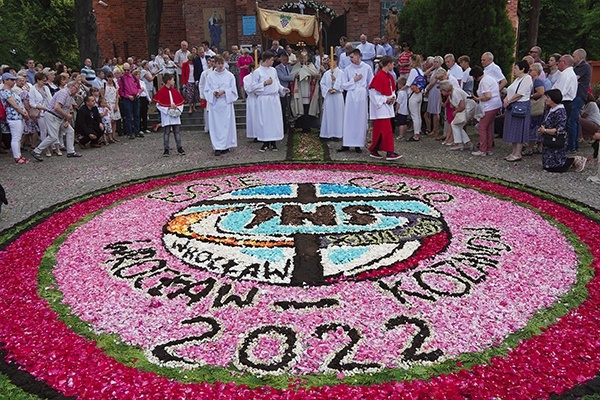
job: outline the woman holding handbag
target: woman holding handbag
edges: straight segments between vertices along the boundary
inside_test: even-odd
[[[546,104],[550,109],[538,131],[542,136],[543,144],[542,161],[544,170],[551,172],[564,172],[573,167],[579,172],[582,172],[585,167],[587,159],[578,155],[573,158],[567,158],[566,153],[566,139],[567,133],[566,129],[567,117],[566,111],[562,102],[562,93],[557,89],[552,89],[546,92]]]
[[[529,142],[530,126],[530,97],[533,84],[531,76],[528,74],[529,70],[529,64],[524,59],[514,64],[513,71],[515,79],[507,89],[507,94],[503,105],[507,109],[503,132],[503,140],[512,144],[512,152],[504,158],[507,161],[512,162],[521,161],[523,143]]]

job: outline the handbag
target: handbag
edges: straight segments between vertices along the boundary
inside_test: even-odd
[[[32,107],[31,107],[28,112],[29,116],[33,119],[37,119],[40,115],[40,110],[36,108]]]
[[[511,116],[514,117],[519,118],[523,118],[527,115],[529,111],[526,103],[524,102],[516,102],[511,104],[510,110]],[[522,78],[518,85],[516,90],[515,93],[518,93],[519,88],[522,82]]]
[[[531,116],[534,117],[540,116],[544,113],[545,109],[545,96],[541,96],[540,98],[536,99],[531,99]]]
[[[177,118],[181,116],[182,112],[179,108],[169,108],[168,110],[168,114],[170,117]],[[170,91],[169,92],[170,99],[171,101],[171,105],[173,105],[174,104],[173,97]]]
[[[562,134],[552,135],[544,134],[543,137],[543,146],[546,147],[555,149],[559,149],[564,148],[564,147],[566,143],[566,134]]]

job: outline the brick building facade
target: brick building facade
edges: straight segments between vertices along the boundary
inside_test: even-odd
[[[204,9],[219,7],[224,9],[225,17],[224,31],[226,32],[224,47],[229,48],[233,45],[260,43],[260,35],[243,36],[242,16],[255,16],[256,1],[248,0],[226,0],[219,2],[204,0],[164,0],[159,47],[168,47],[173,51],[179,48],[180,41],[185,39],[192,45],[197,45],[204,40],[210,40],[208,27],[204,22]],[[148,49],[145,24],[145,13],[146,1],[105,0],[108,6],[95,5],[98,28],[98,39],[101,50],[102,57],[126,56],[133,55],[140,58],[148,58]],[[403,1],[336,0],[322,0],[313,2],[330,8],[339,16],[346,13],[347,23],[346,34],[351,41],[358,41],[360,34],[365,33],[369,38],[382,35],[382,9],[396,3],[401,9]],[[518,0],[508,0],[507,9],[515,30],[518,26],[517,11]],[[274,10],[286,3],[280,0],[260,0],[259,7]],[[330,17],[321,12],[319,14],[325,26],[331,22]],[[314,15],[314,11],[307,7],[305,13]]]

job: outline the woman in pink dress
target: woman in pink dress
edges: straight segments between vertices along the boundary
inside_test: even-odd
[[[246,47],[241,50],[242,55],[239,58],[237,64],[239,71],[240,87],[243,88],[243,78],[249,74],[249,65],[254,63],[253,57],[249,53],[249,51]],[[245,91],[242,90],[242,98],[246,99],[245,98]]]

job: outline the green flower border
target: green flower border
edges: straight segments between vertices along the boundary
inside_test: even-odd
[[[352,385],[368,385],[391,381],[426,379],[434,375],[447,374],[488,362],[492,357],[505,355],[520,342],[528,339],[540,333],[559,318],[567,314],[570,309],[579,306],[587,297],[586,284],[592,279],[594,272],[590,266],[593,258],[588,249],[571,230],[531,206],[517,202],[512,198],[483,190],[478,191],[504,200],[514,202],[539,214],[561,231],[572,245],[579,257],[577,280],[571,292],[561,298],[551,307],[537,312],[524,328],[506,337],[502,344],[479,353],[466,353],[433,366],[416,366],[409,369],[387,369],[375,373],[351,375],[341,380],[334,375],[319,374],[303,376],[268,376],[261,378],[240,371],[232,365],[228,368],[205,366],[186,371],[158,366],[147,361],[142,349],[125,344],[117,335],[96,334],[91,326],[72,314],[69,306],[62,304],[62,294],[56,287],[52,271],[56,261],[56,253],[71,232],[103,211],[90,214],[72,226],[55,241],[47,250],[40,265],[38,290],[41,297],[45,298],[62,321],[77,333],[92,340],[110,356],[119,362],[138,369],[151,372],[183,382],[233,382],[254,388],[267,385],[276,388],[287,388],[291,386],[320,386],[344,383]],[[518,189],[552,200],[580,212],[594,220],[598,220],[598,216],[585,205],[544,192],[517,185]],[[515,188],[515,185],[502,180],[466,173],[465,175]],[[103,190],[66,203],[62,207],[111,190]],[[127,186],[133,183],[150,181],[159,177],[153,177],[120,185]],[[161,176],[162,178],[183,175],[188,171]],[[471,186],[453,182],[453,185],[474,189]],[[454,173],[441,169],[435,169],[447,173]]]

